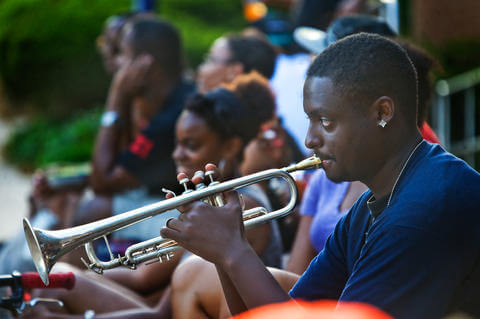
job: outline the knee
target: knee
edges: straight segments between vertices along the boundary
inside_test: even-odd
[[[208,262],[201,258],[193,255],[189,257],[176,268],[172,276],[171,285],[172,291],[182,291],[196,286],[202,277],[201,273],[202,274],[208,266]]]

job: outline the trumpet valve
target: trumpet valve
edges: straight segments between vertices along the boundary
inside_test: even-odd
[[[192,178],[192,182],[194,183],[196,191],[197,190],[202,189],[206,187],[205,183],[204,185],[205,175],[203,171],[196,171],[193,177]]]
[[[215,172],[213,170],[209,170],[205,172],[205,176],[207,176],[210,180],[209,186],[213,186],[214,185],[219,184],[219,182],[214,180],[213,176]]]
[[[186,174],[184,173],[180,173],[177,175],[177,179],[179,183],[179,184],[183,186],[185,190],[184,190],[183,194],[191,192],[192,190],[188,188],[188,184],[190,181]]]
[[[223,206],[227,203],[226,202],[224,195],[222,193],[218,193],[209,197],[211,206],[219,206],[217,207]],[[216,172],[213,170],[208,170],[205,172],[205,176],[207,176],[210,180],[208,187],[213,186],[220,184],[220,182],[214,180],[213,176]]]

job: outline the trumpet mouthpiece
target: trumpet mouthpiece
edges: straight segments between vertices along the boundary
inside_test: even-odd
[[[287,167],[286,170],[287,172],[291,172],[299,170],[313,169],[317,169],[321,167],[322,161],[316,154],[312,156],[297,163]]]

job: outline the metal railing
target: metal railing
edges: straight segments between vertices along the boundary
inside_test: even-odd
[[[478,166],[475,159],[476,153],[480,152],[480,135],[476,135],[477,116],[480,114],[477,109],[477,101],[475,92],[476,86],[480,85],[480,67],[462,74],[446,79],[438,81],[435,86],[436,96],[435,104],[432,110],[432,124],[438,136],[445,148],[454,154],[464,159],[469,165],[478,170]],[[452,114],[460,105],[451,106],[451,100],[452,94],[464,94],[463,105],[463,138],[459,140],[452,139]]]

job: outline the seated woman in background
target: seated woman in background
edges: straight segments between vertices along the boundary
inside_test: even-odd
[[[249,31],[241,34],[230,34],[222,36],[215,40],[211,47],[207,56],[197,71],[197,83],[199,92],[206,92],[222,84],[228,83],[235,79],[238,75],[247,73],[253,70],[258,72],[270,81],[275,71],[277,54],[276,49],[268,40],[265,35],[258,32]],[[279,168],[301,160],[305,157],[292,135],[287,131],[279,118],[277,111],[277,116],[263,125],[257,137],[250,142],[246,149],[245,159],[242,164],[241,171],[245,175],[271,168]],[[289,251],[292,244],[298,220],[298,214],[293,213],[288,216],[278,220],[282,237],[282,242],[285,251]],[[263,182],[259,184],[267,194],[274,209],[284,206],[283,193],[287,190],[284,183],[277,183],[273,182]],[[277,95],[278,91],[273,93]]]
[[[245,146],[251,140],[256,137],[262,124],[274,116],[274,101],[266,79],[255,73],[239,76],[227,86],[216,89],[206,94],[198,94],[186,106],[176,125],[176,137],[177,143],[173,156],[179,173],[185,173],[190,177],[198,170],[203,170],[206,163],[217,163],[222,169],[221,181],[239,177],[239,167],[241,163]],[[98,318],[123,318],[122,314],[136,318],[141,315],[156,317],[158,308],[149,308],[158,302],[160,293],[168,283],[172,271],[178,263],[182,252],[175,252],[175,259],[163,264],[158,263],[147,266],[142,265],[135,271],[124,269],[114,269],[106,271],[103,277],[73,269],[77,277],[77,283],[73,291],[40,291],[43,297],[47,296],[61,300],[65,303],[67,312],[77,315],[91,308],[99,314]],[[249,230],[245,233],[266,265],[279,266],[282,250],[278,230],[273,222]],[[268,199],[258,186],[252,185],[241,190],[246,208],[263,206],[270,210]],[[59,264],[54,267],[54,272],[72,270],[70,265]],[[47,317],[53,314],[44,308],[42,314]],[[33,317],[37,318],[41,316],[36,307]],[[68,314],[62,317],[69,318]],[[168,265],[169,270],[163,265]],[[164,225],[158,225],[159,229]],[[110,314],[104,312],[116,312]]]

